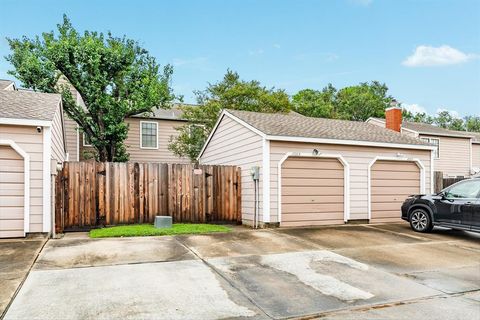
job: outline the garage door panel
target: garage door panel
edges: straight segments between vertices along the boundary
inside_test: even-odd
[[[312,195],[317,196],[315,195],[326,196],[342,194],[343,194],[343,187],[330,187],[327,186],[323,187],[286,187],[282,188],[282,192],[289,195]]]
[[[372,203],[371,209],[372,207],[372,212],[375,211],[380,211],[384,210],[387,211],[400,210],[403,200],[401,201],[396,201],[380,203]]]
[[[282,168],[282,179],[285,178],[310,178],[314,176],[321,178],[339,178],[339,174],[337,170],[330,170],[324,169],[326,170],[320,169],[316,170],[302,169],[293,169],[283,170]],[[343,177],[343,172],[342,174],[342,179]]]
[[[344,209],[344,169],[342,164],[336,159],[312,158],[308,157],[304,158],[288,158],[282,165],[281,182],[282,198],[281,196],[282,210],[281,226],[304,226],[328,224],[343,223]]]
[[[383,162],[380,162],[375,164],[375,171],[391,171],[392,169],[392,165],[396,166],[395,167],[395,171],[398,172],[417,172],[418,170],[418,166],[414,163],[411,162],[407,163],[396,161],[387,161]]]
[[[404,195],[410,195],[413,193],[417,193],[418,195],[419,189],[419,184],[416,185],[418,186],[412,187],[400,187],[402,186],[396,187],[387,188],[385,187],[371,187],[371,190],[372,194],[379,195],[393,195],[397,194]]]
[[[0,229],[9,231],[12,230],[23,230],[23,219],[11,219],[9,220],[0,220]]]
[[[24,229],[24,160],[18,153],[9,146],[0,146],[0,238],[13,237],[24,237],[23,227]]]
[[[419,189],[420,185],[420,183],[418,179],[410,179],[408,180],[373,180],[371,186],[374,187],[413,187]]]
[[[282,218],[282,222],[297,221],[313,221],[318,220],[318,214],[316,213],[294,213],[296,214],[291,214],[285,215],[283,219]],[[338,212],[325,212],[321,214],[322,220],[338,220]]]
[[[298,160],[300,159],[290,160],[286,161],[282,167],[282,168],[287,169],[304,169],[307,167],[312,170],[315,169],[325,169],[329,170],[333,169],[338,170],[343,170],[343,165],[336,160],[337,159],[331,160],[313,161],[307,158],[304,160]]]
[[[13,207],[9,208],[3,208],[3,211],[0,216],[0,220],[17,219],[22,219],[23,221],[24,213],[23,208]]]
[[[287,186],[339,186],[343,187],[343,180],[334,178],[329,179],[319,178],[285,178],[284,180],[283,178],[282,186],[286,187]]]
[[[24,237],[23,229],[19,230],[2,230],[0,226],[0,238],[11,238]]]
[[[372,169],[371,175],[371,179],[376,180],[376,179],[383,180],[393,180],[391,179],[400,180],[414,180],[418,178],[418,172],[407,172],[385,171],[373,171]]]
[[[339,203],[339,202],[343,203],[343,195],[337,195],[325,197],[323,196],[284,196],[282,193],[282,204],[288,204],[309,203]]]
[[[341,203],[320,203],[314,204],[310,203],[298,204],[283,204],[282,210],[283,214],[300,212],[307,213],[313,213],[336,212],[344,210],[343,202]]]
[[[381,222],[395,222],[401,220],[401,205],[408,196],[414,194],[418,194],[420,190],[420,169],[414,162],[392,161],[377,161],[371,168],[371,185],[370,189],[371,195],[371,217],[370,222],[376,223]]]
[[[400,201],[403,202],[407,197],[411,195],[411,193],[407,194],[403,194],[389,195],[372,195],[371,200],[371,202],[372,204],[377,203],[384,203]]]

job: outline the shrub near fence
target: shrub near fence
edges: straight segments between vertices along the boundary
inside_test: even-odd
[[[56,179],[56,232],[95,227],[101,225],[112,225],[153,222],[155,215],[172,216],[174,222],[241,222],[241,185],[240,168],[233,166],[216,166],[152,163],[104,163],[90,161],[86,162],[66,162]]]

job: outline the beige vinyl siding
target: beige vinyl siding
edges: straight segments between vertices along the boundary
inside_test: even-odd
[[[79,159],[78,155],[79,151],[78,142],[78,138],[77,123],[69,118],[65,113],[64,115],[65,136],[66,144],[66,150],[69,155],[69,160],[72,161],[78,161]]]
[[[170,142],[170,137],[178,135],[178,131],[174,129],[185,124],[183,121],[167,120],[141,119],[137,118],[129,118],[125,121],[129,124],[129,129],[127,139],[124,141],[130,156],[130,161],[135,162],[152,162],[175,163],[190,163],[191,161],[187,158],[178,157],[169,150],[168,146]],[[140,121],[155,122],[158,126],[158,149],[146,149],[140,147]],[[81,131],[79,134],[79,140],[80,159],[92,158],[95,151],[93,147],[83,145],[83,135]]]
[[[318,144],[295,142],[286,142],[272,141],[270,144],[271,153],[270,162],[271,180],[270,184],[271,218],[271,222],[278,222],[278,215],[277,211],[278,203],[278,162],[289,152],[298,152],[311,154],[313,149],[317,149],[320,153],[339,154],[343,156],[350,167],[350,219],[368,219],[368,166],[376,156],[392,157],[396,157],[399,152],[407,157],[418,158],[425,167],[425,180],[426,191],[430,193],[430,169],[430,150],[424,150],[403,149],[389,148],[324,144]]]
[[[125,142],[128,151],[130,155],[130,161],[145,162],[156,162],[179,163],[190,163],[189,158],[180,158],[173,154],[168,148],[170,141],[170,137],[178,135],[178,131],[174,129],[185,124],[183,121],[165,120],[156,120],[146,119],[130,118],[125,121],[129,124],[129,129],[128,136]],[[140,121],[156,122],[158,125],[158,149],[144,149],[140,148]]]
[[[42,228],[43,218],[42,214],[43,210],[42,206],[43,204],[43,169],[42,165],[43,161],[43,133],[38,133],[35,126],[22,126],[0,125],[0,135],[2,139],[9,139],[15,141],[19,146],[22,149],[29,154],[30,158],[30,232],[43,232]]]
[[[421,193],[420,186],[420,169],[415,162],[393,161],[377,161],[371,168],[371,217],[370,222],[397,222],[401,221],[401,206],[403,202],[409,195]]]
[[[52,155],[51,153],[52,158],[59,162],[63,163],[66,157],[66,153],[64,141],[64,137],[63,128],[64,130],[62,115],[62,109],[59,104],[59,106],[54,116],[52,123],[51,131],[52,147]]]
[[[443,172],[445,176],[463,176],[468,177],[470,174],[470,138],[464,138],[448,137],[429,135],[421,134],[419,138],[430,138],[439,139],[439,159],[434,159],[434,170]]]
[[[260,168],[259,194],[260,212],[262,212],[262,197],[261,193],[263,180],[262,160],[263,146],[261,137],[247,128],[225,116],[223,118],[210,142],[204,152],[200,160],[200,164],[225,165],[235,165],[241,167],[242,181],[242,219],[245,224],[252,224],[254,213],[254,184],[250,172],[251,168],[258,165]],[[260,221],[263,221],[263,216],[260,214]]]
[[[476,168],[480,168],[480,143],[473,143],[472,146],[472,167]]]
[[[281,188],[282,192],[282,209],[281,226],[308,226],[330,224],[344,224],[344,166],[338,159],[334,158],[290,157],[282,164],[282,170],[281,174],[282,182]]]
[[[15,237],[23,237],[24,233],[24,161],[22,156],[9,146],[0,146],[0,238]]]

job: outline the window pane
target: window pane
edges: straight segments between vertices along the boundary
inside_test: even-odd
[[[156,148],[157,146],[157,124],[155,123],[142,123],[142,147],[152,148]]]
[[[480,191],[480,181],[476,180],[471,180],[473,181],[467,181],[463,183],[461,183],[449,189],[446,193],[446,197],[451,199],[460,198],[476,198],[478,194]]]

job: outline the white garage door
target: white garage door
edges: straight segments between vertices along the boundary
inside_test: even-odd
[[[342,164],[338,159],[332,158],[290,157],[282,164],[281,179],[281,226],[308,226],[330,224],[344,224],[344,168]]]
[[[420,193],[420,169],[414,162],[400,161],[378,161],[371,167],[371,217],[370,222],[396,222],[401,221],[401,206],[404,201],[409,195]]]
[[[0,146],[0,238],[15,237],[24,237],[24,159],[14,150],[8,146]]]

